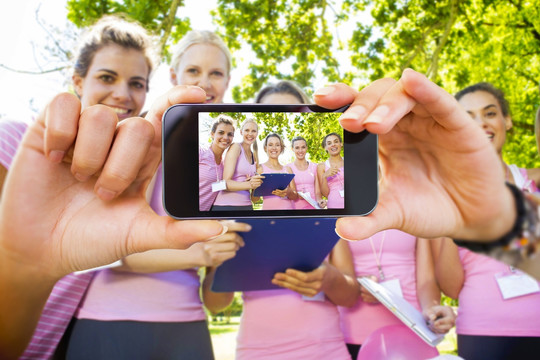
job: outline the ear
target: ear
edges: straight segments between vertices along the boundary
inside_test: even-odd
[[[77,75],[73,75],[72,78],[73,86],[74,84],[74,89],[78,97],[81,98],[83,94],[82,93],[83,86],[84,80],[81,76]]]
[[[171,67],[170,70],[170,81],[173,86],[174,86],[178,85],[178,81],[177,76],[175,69]]]
[[[505,117],[505,125],[506,131],[507,131],[511,129],[513,125],[512,120],[510,116],[506,116],[508,117]]]

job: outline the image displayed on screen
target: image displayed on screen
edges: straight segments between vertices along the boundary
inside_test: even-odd
[[[341,113],[331,112],[251,112],[219,113],[201,112],[198,119],[199,133],[199,211],[273,210],[316,209],[343,209],[345,192],[343,131],[338,121]]]

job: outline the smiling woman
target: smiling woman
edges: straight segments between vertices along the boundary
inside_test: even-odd
[[[153,52],[152,44],[144,29],[135,24],[123,21],[115,17],[105,17],[96,24],[84,37],[78,52],[74,68],[73,81],[76,93],[80,97],[83,108],[98,104],[106,105],[113,109],[118,115],[119,120],[139,115],[146,99],[150,74],[154,67]]]

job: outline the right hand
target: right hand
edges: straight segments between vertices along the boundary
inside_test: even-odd
[[[246,181],[248,181],[252,190],[256,189],[261,186],[265,177],[260,175],[255,175],[251,176],[246,177]]]
[[[325,171],[324,176],[326,178],[328,178],[334,176],[339,173],[339,168],[331,167],[329,169]]]
[[[217,267],[227,260],[233,258],[238,250],[245,245],[244,241],[237,231],[247,231],[244,228],[244,224],[233,221],[223,221],[222,224],[228,227],[228,232],[209,241],[195,245],[201,246],[204,253],[205,266],[210,267]]]
[[[374,304],[379,303],[379,301],[365,288],[360,284],[359,283],[360,289],[360,296],[362,299],[362,301],[367,303]],[[378,282],[378,278],[376,276],[370,275],[371,276],[366,276],[375,282]]]
[[[314,93],[316,104],[329,108],[336,108],[351,103],[340,119],[341,125],[350,132],[368,131],[379,134],[380,186],[378,206],[368,216],[340,218],[335,227],[342,238],[349,239],[365,239],[382,230],[394,228],[419,237],[430,238],[445,236],[454,238],[489,241],[500,237],[511,229],[517,216],[513,196],[502,180],[504,176],[499,157],[483,131],[451,95],[419,73],[409,69],[404,71],[400,80],[386,79],[377,80],[359,92],[343,84],[337,84]]]

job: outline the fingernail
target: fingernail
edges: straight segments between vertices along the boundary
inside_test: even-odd
[[[107,201],[114,199],[117,193],[118,192],[113,191],[100,187],[99,187],[96,192],[99,197],[104,200]]]
[[[340,116],[338,120],[358,120],[362,118],[366,115],[367,111],[364,106],[358,105],[354,105],[356,106],[352,106],[348,109]]]
[[[333,87],[324,87],[315,91],[313,95],[316,96],[325,96],[330,94],[334,92],[335,90],[335,88]]]
[[[352,242],[357,241],[359,240],[357,240],[349,239],[339,234],[337,228],[335,228],[335,233],[342,239],[346,241]]]
[[[221,224],[222,226],[222,232],[219,234],[209,238],[206,240],[212,240],[221,236],[228,232],[228,227],[225,225]]]
[[[65,155],[65,152],[63,151],[57,150],[53,150],[49,152],[49,159],[54,163],[60,163],[63,159]]]
[[[390,111],[389,107],[385,105],[380,105],[382,106],[377,107],[367,118],[364,122],[364,124],[371,123],[381,123],[383,122],[383,118],[388,115]]]

